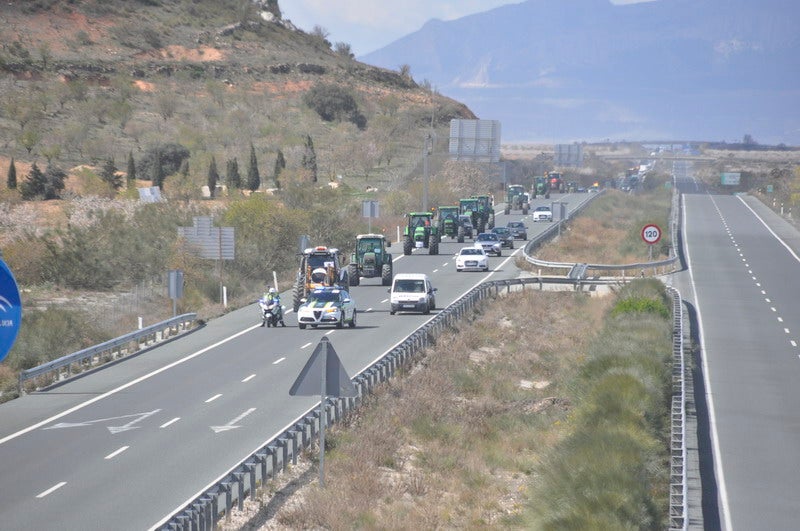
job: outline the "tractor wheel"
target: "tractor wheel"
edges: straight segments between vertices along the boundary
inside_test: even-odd
[[[358,265],[354,263],[348,264],[348,279],[350,286],[358,286],[360,282],[360,278],[358,269]]]
[[[293,309],[296,313],[302,303],[301,300],[304,296],[304,292],[303,279],[299,279],[295,284],[293,288]]]
[[[403,249],[404,255],[410,255],[412,254],[413,244],[412,240],[410,237],[406,236],[404,239],[403,245]]]
[[[457,235],[457,239],[458,243],[464,243],[465,231],[464,227],[459,225]]]
[[[527,216],[529,208],[526,203],[522,208],[522,214]]]
[[[393,272],[393,267],[391,263],[387,263],[382,266],[381,275],[381,281],[383,286],[390,286],[392,282]]]
[[[511,210],[510,206],[507,205],[504,210],[504,214],[507,215],[509,215]]]
[[[438,239],[435,235],[431,237],[431,239],[429,249],[429,255],[438,255],[439,243]]]

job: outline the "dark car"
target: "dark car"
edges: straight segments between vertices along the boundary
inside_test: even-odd
[[[497,235],[500,240],[502,247],[506,247],[510,249],[514,249],[514,237],[511,232],[507,227],[495,227],[490,231]]]
[[[523,240],[527,240],[527,228],[522,221],[511,221],[507,223],[507,227],[514,238],[518,238]]]

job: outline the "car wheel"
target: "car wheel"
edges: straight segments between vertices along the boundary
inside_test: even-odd
[[[391,311],[390,309],[390,315],[395,315],[396,312],[395,311]]]
[[[340,318],[336,325],[336,328],[340,329],[343,328],[344,324],[344,311],[342,311],[342,313],[340,316]]]
[[[304,330],[306,328],[306,324],[302,323],[299,323],[298,326],[301,330]]]
[[[317,328],[318,326],[318,324],[311,324],[312,329],[313,328]]]
[[[356,327],[356,323],[357,317],[356,319],[357,312],[358,311],[354,310],[350,321],[348,324],[350,328],[354,328]]]

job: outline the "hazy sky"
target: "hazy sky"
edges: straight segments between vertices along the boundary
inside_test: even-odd
[[[399,1],[377,0],[282,0],[280,4],[283,17],[292,21],[295,26],[309,32],[317,25],[328,31],[330,43],[344,42],[350,45],[353,53],[357,56],[365,55],[419,29],[430,19],[453,20],[475,13],[487,11],[502,5],[523,3],[519,0],[403,0]],[[610,0],[614,4],[635,3],[649,0]]]

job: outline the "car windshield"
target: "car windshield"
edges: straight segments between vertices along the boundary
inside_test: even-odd
[[[536,211],[543,212],[549,212],[551,209],[549,207],[545,206],[541,206],[536,208]]]
[[[510,232],[508,228],[502,227],[498,227],[492,230],[499,235],[505,235],[509,233]]]
[[[484,254],[481,248],[465,248],[460,251],[461,256],[462,255],[480,255]]]
[[[319,255],[313,254],[308,256],[308,264],[312,269],[321,268],[333,267],[334,263],[334,258],[330,255]]]
[[[413,293],[415,292],[422,293],[425,291],[424,286],[424,281],[415,279],[401,279],[396,281],[394,288],[394,292],[404,292]]]
[[[488,233],[483,233],[478,236],[478,240],[481,241],[496,241],[498,240],[498,236],[496,234]]]
[[[328,291],[321,291],[319,292],[312,292],[308,300],[312,303],[317,302],[339,302],[340,298],[340,292]]]
[[[524,226],[522,222],[509,222],[508,225],[508,227],[512,229],[519,228],[524,228]]]

